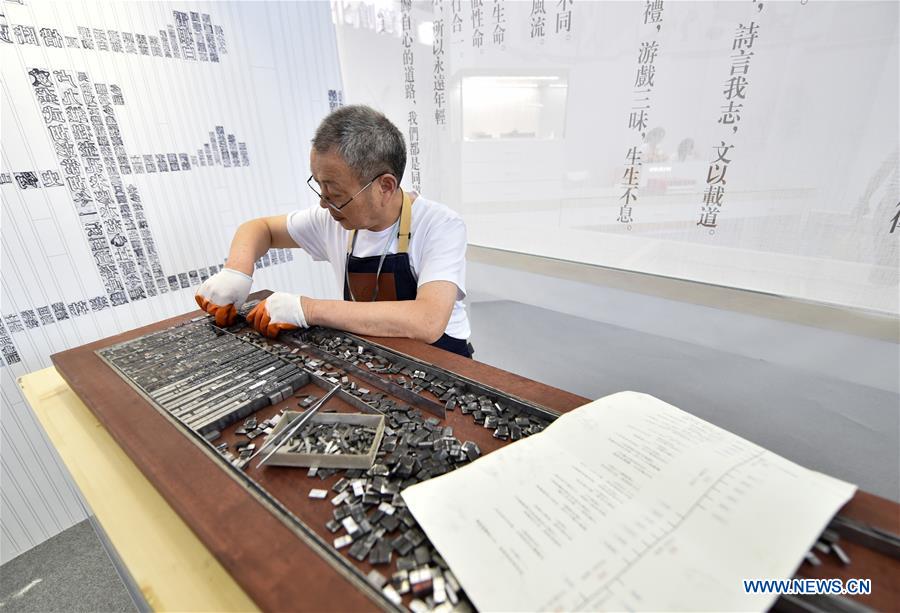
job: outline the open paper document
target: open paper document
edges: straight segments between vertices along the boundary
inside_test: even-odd
[[[832,516],[853,494],[856,487],[802,467],[651,396],[624,391],[595,401],[560,417],[542,433],[500,449],[463,468],[404,490],[402,495],[413,514],[451,568],[474,604],[482,611],[601,610],[764,610],[774,602],[775,594],[745,594],[742,579],[789,579]]]

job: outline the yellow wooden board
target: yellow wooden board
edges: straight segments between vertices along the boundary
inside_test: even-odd
[[[95,417],[73,392],[53,367],[20,377],[19,383],[28,401],[97,519],[150,606],[156,611],[257,611],[257,607],[155,489]]]

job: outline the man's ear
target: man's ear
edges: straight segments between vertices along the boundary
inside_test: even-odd
[[[389,173],[381,176],[377,181],[384,195],[388,196],[393,195],[393,192],[397,189],[398,185],[396,177]]]

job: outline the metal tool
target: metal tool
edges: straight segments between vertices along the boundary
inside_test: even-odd
[[[900,559],[900,536],[868,524],[838,514],[833,518],[828,527],[838,533],[847,540],[879,552],[896,559]]]
[[[257,464],[257,469],[287,441],[291,439],[294,434],[307,423],[318,410],[335,394],[339,391],[340,386],[335,386],[316,403],[301,415],[297,417],[290,423],[277,435],[266,441],[254,455],[251,459],[257,455],[264,449],[273,444],[276,446]]]

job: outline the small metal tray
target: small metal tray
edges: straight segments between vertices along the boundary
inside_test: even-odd
[[[375,429],[375,436],[371,446],[366,454],[326,454],[291,452],[280,450],[275,453],[266,461],[266,465],[305,467],[316,466],[320,468],[359,469],[369,469],[374,464],[375,458],[384,434],[385,420],[384,415],[333,413],[320,413],[313,416],[309,424],[339,423],[362,426]],[[290,422],[302,412],[286,411],[269,436],[276,436]]]

